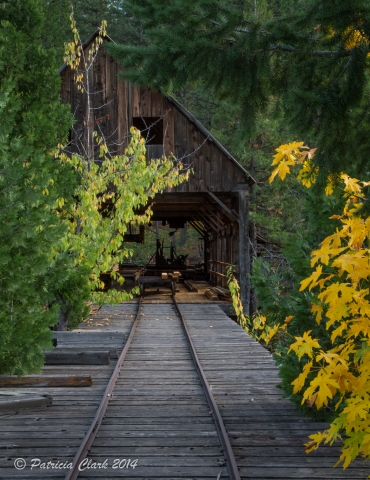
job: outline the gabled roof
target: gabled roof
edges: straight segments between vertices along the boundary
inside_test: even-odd
[[[252,183],[256,183],[255,179],[249,173],[227,150],[192,114],[177,100],[171,95],[163,91],[162,88],[159,88],[159,92],[169,100],[169,102],[173,104],[176,109],[180,111],[183,115],[201,131],[205,137],[215,145],[230,161],[234,163],[237,168],[239,168],[248,179]],[[83,49],[89,46],[95,39],[99,35],[99,30],[96,30],[82,45]],[[65,63],[58,69],[58,73],[60,74],[67,68],[67,64]],[[104,39],[109,42],[116,43],[112,38],[107,35],[105,35]]]

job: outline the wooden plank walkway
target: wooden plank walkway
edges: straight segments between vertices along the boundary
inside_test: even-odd
[[[78,478],[116,478],[120,477],[140,479],[154,478],[179,480],[188,479],[216,480],[218,475],[222,473],[222,479],[228,478],[220,443],[199,379],[192,361],[188,344],[179,318],[172,305],[143,305],[142,314],[133,340],[123,365],[114,393],[114,398],[109,404],[104,420],[89,454],[89,458],[98,459],[130,458],[138,460],[136,469],[131,469],[84,472]]]
[[[179,304],[180,308],[190,331],[198,355],[224,420],[237,462],[242,479],[265,480],[289,479],[312,480],[337,479],[365,480],[370,473],[370,465],[359,460],[345,470],[333,467],[339,457],[339,449],[335,447],[324,447],[308,455],[304,454],[303,444],[307,442],[307,436],[326,426],[303,417],[296,411],[294,405],[282,397],[282,391],[275,386],[279,383],[276,366],[269,352],[251,338],[216,305],[199,305]]]
[[[138,327],[101,427],[88,456],[92,461],[109,463],[107,469],[85,469],[78,478],[90,479],[103,478],[112,480],[120,478],[178,480],[226,480],[228,476],[215,427],[190,355],[189,347],[179,319],[172,304],[144,304]],[[267,480],[314,479],[365,480],[370,472],[369,465],[359,461],[346,470],[332,468],[338,454],[338,448],[325,447],[309,455],[304,454],[303,447],[308,435],[325,426],[303,418],[275,387],[278,382],[277,369],[268,351],[252,339],[215,304],[179,304],[197,351],[224,420],[239,468],[242,479]],[[53,394],[54,404],[45,411],[0,417],[0,480],[47,478],[51,480],[65,477],[66,469],[29,469],[31,460],[36,458],[43,462],[71,462],[92,419],[114,366],[114,359],[110,365],[56,366],[44,367],[46,373],[86,373],[93,375],[93,386],[84,388],[21,389],[26,392]],[[136,304],[128,303],[117,306],[105,306],[71,338],[67,335],[59,335],[58,345],[63,348],[67,339],[71,348],[81,345],[100,346],[99,341],[105,346],[122,348],[122,339],[128,335],[136,310]],[[115,459],[137,460],[136,468],[111,468]],[[16,458],[24,458],[28,465],[24,470],[16,470],[13,465]]]
[[[93,386],[81,388],[20,388],[19,391],[27,393],[48,394],[53,395],[53,405],[44,411],[30,412],[26,414],[11,415],[0,417],[0,480],[15,478],[25,480],[29,478],[64,478],[63,470],[34,468],[31,472],[29,467],[32,459],[38,459],[42,462],[52,461],[62,463],[72,461],[75,454],[94,416],[104,390],[113,370],[116,360],[113,359],[110,365],[95,366],[91,365],[69,365],[45,366],[43,370],[44,374],[58,374],[62,373],[91,374],[93,381]],[[114,314],[113,319],[108,326],[104,326],[104,330],[111,332],[114,338],[108,341],[110,346],[115,346],[119,352],[123,345],[123,338],[127,336],[130,331],[136,309],[135,305],[125,305],[123,310],[118,306],[112,311],[111,307],[106,307],[98,313],[102,318],[106,318],[106,313]],[[88,345],[101,345],[108,346],[105,332],[87,332],[74,335],[73,342],[68,331],[68,345],[63,332],[58,333],[58,347],[84,347]],[[28,466],[24,469],[16,470],[13,464],[17,458],[24,458]]]

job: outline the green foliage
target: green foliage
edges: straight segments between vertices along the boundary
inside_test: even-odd
[[[74,266],[70,253],[66,253],[60,256],[59,260],[60,264],[56,270],[59,273],[54,277],[52,296],[50,300],[52,305],[57,305],[59,313],[58,326],[59,330],[70,330],[77,327],[81,320],[86,318],[90,311],[88,304],[91,296],[91,292],[89,282],[89,277],[90,271],[86,266],[80,265]]]
[[[131,127],[129,143],[123,155],[116,155],[110,152],[111,146],[93,121],[95,108],[90,101],[95,92],[91,91],[88,79],[89,71],[93,66],[105,35],[106,21],[102,21],[98,34],[85,52],[73,14],[70,15],[73,41],[65,45],[66,62],[74,74],[77,87],[85,96],[87,106],[81,137],[85,143],[82,149],[83,154],[68,154],[60,143],[53,155],[64,165],[70,167],[80,179],[71,198],[59,197],[55,205],[61,218],[69,231],[55,251],[62,253],[70,252],[74,267],[88,270],[88,283],[92,291],[92,300],[100,304],[107,302],[118,303],[132,297],[132,292],[114,289],[103,293],[104,284],[100,278],[102,273],[109,273],[114,280],[122,286],[124,279],[119,272],[119,264],[125,263],[132,254],[132,250],[123,243],[124,237],[129,225],[138,226],[149,222],[152,213],[150,207],[144,209],[143,213],[138,213],[139,207],[146,207],[148,200],[167,188],[172,187],[188,179],[189,171],[182,172],[183,165],[172,156],[164,157],[147,161],[146,155],[145,140],[136,128]]]
[[[300,366],[299,373],[292,383],[294,394],[302,391],[302,402],[321,410],[329,407],[335,412],[329,426],[325,431],[310,435],[311,442],[305,444],[307,453],[317,449],[322,443],[331,444],[339,440],[343,442],[341,455],[336,465],[342,462],[345,469],[357,456],[370,460],[370,439],[369,435],[370,365],[369,277],[369,249],[370,219],[362,207],[367,198],[368,182],[355,179],[342,172],[340,178],[344,203],[342,212],[329,217],[340,221],[339,226],[334,233],[324,238],[319,247],[311,253],[311,274],[300,282],[300,292],[306,291],[311,298],[311,323],[300,337],[295,335],[287,353],[294,352],[300,362],[304,358],[304,364]],[[278,174],[283,180],[292,166],[301,165],[297,178],[309,189],[318,173],[307,155],[309,149],[300,141],[279,147],[273,161],[275,168],[271,180]],[[333,194],[333,177],[329,175],[325,192],[328,196]],[[326,328],[318,336],[312,335],[312,325]]]
[[[199,234],[196,230],[189,226],[186,230],[180,229],[175,231],[168,226],[158,225],[158,232],[154,230],[154,221],[150,224],[145,226],[145,239],[144,244],[130,243],[128,246],[132,252],[132,256],[128,260],[128,262],[143,266],[147,264],[156,250],[156,239],[158,234],[158,238],[164,247],[164,257],[170,258],[170,245],[174,243],[176,255],[188,255],[188,260],[190,264],[199,263],[203,256],[203,241],[199,241]],[[173,233],[170,237],[170,232]]]
[[[132,45],[138,45],[143,43],[142,29],[141,24],[129,11],[124,0],[42,0],[45,17],[45,28],[43,34],[43,44],[48,48],[55,48],[61,65],[63,62],[64,44],[70,40],[70,22],[69,17],[73,9],[75,20],[79,26],[79,30],[81,37],[84,42],[97,30],[104,18],[108,24],[108,34],[115,42]]]
[[[305,364],[305,360],[300,359],[292,352],[288,352],[294,336],[301,336],[306,330],[312,330],[312,337],[320,338],[323,346],[329,346],[330,338],[324,326],[316,324],[310,308],[315,296],[311,293],[299,291],[301,281],[311,273],[309,255],[313,248],[329,233],[335,229],[335,221],[328,222],[327,208],[334,203],[338,206],[339,202],[326,201],[323,195],[318,199],[310,193],[308,197],[316,204],[321,204],[321,210],[317,207],[314,219],[310,207],[303,211],[305,222],[303,222],[305,230],[301,231],[301,235],[291,236],[289,243],[285,244],[282,250],[285,261],[279,268],[272,263],[262,259],[257,259],[253,264],[252,283],[258,297],[260,309],[267,318],[267,325],[286,325],[286,318],[293,314],[293,318],[289,321],[289,334],[284,334],[271,342],[274,357],[279,367],[280,384],[285,396],[291,400],[305,413],[310,412],[318,419],[327,419],[331,417],[333,408],[333,402],[323,411],[313,411],[310,405],[302,404],[303,392],[293,393],[292,381],[296,379]],[[323,225],[319,232],[314,225]],[[310,206],[308,200],[305,207]]]
[[[96,31],[99,26],[102,19],[106,20],[109,28],[109,34],[115,42],[136,45],[140,44],[142,40],[142,31],[140,23],[132,15],[128,8],[125,0],[71,0],[75,18],[79,27],[81,38],[85,41]]]
[[[312,330],[312,336],[321,339],[322,343],[327,345],[330,339],[324,327],[315,324],[311,311],[311,304],[314,298],[312,294],[299,292],[299,283],[310,271],[310,266],[306,248],[302,245],[291,248],[294,253],[295,270],[290,265],[290,284],[286,283],[287,277],[286,272],[273,272],[269,263],[258,260],[254,262],[254,272],[252,277],[253,285],[257,293],[261,310],[267,318],[267,324],[271,327],[275,325],[286,326],[286,319],[293,315],[293,317],[289,322],[289,334],[283,334],[271,341],[271,347],[276,362],[279,367],[280,387],[283,391],[285,396],[295,403],[299,409],[305,413],[311,413],[318,419],[329,419],[332,413],[333,403],[324,410],[319,412],[311,409],[311,405],[305,403],[302,405],[303,392],[293,393],[292,383],[297,377],[306,363],[306,359],[300,359],[292,352],[288,352],[290,345],[294,341],[293,336],[299,336],[308,330]],[[290,254],[286,252],[287,257],[291,260]],[[300,250],[301,256],[297,255]]]
[[[49,50],[54,49],[56,53],[56,57],[58,60],[59,67],[63,64],[64,44],[70,38],[70,33],[69,16],[71,12],[71,0],[41,0],[45,21],[42,36],[42,40],[43,46]]]
[[[0,3],[1,26],[0,31],[0,197],[0,291],[0,373],[15,373],[19,375],[37,371],[43,364],[42,349],[51,348],[51,335],[49,327],[58,321],[58,306],[48,307],[52,289],[52,280],[58,273],[51,251],[65,233],[65,226],[61,224],[52,207],[58,196],[69,196],[74,182],[70,169],[53,160],[50,150],[57,142],[62,141],[68,131],[70,116],[66,107],[61,105],[59,97],[60,81],[57,75],[55,59],[52,53],[42,48],[43,18],[40,0],[11,0]],[[43,195],[47,188],[50,195]]]
[[[132,0],[126,3],[141,21],[149,41],[146,47],[129,47],[110,45],[109,50],[124,66],[124,74],[134,82],[175,91],[192,82],[199,82],[213,91],[217,98],[226,99],[241,108],[240,131],[245,139],[250,139],[256,131],[257,114],[268,110],[272,96],[277,102],[277,106],[295,134],[304,135],[308,142],[319,148],[315,159],[324,177],[329,172],[340,172],[345,164],[349,174],[366,165],[370,152],[366,139],[369,122],[368,82],[370,23],[370,6],[365,0],[346,0],[339,2],[316,0],[301,1],[297,10],[290,1],[271,2],[267,5],[274,15],[254,15],[252,2],[226,2],[218,0],[204,1],[190,0],[168,4],[165,0],[147,0],[139,3]],[[362,145],[356,150],[352,145]]]
[[[112,277],[121,284],[125,281],[120,275],[115,266],[126,261],[131,255],[131,250],[122,243],[129,224],[141,225],[149,222],[151,214],[150,206],[143,214],[136,213],[137,208],[146,206],[149,198],[169,187],[179,184],[188,178],[188,172],[181,174],[182,164],[169,157],[164,157],[146,162],[145,140],[137,129],[131,127],[131,142],[123,155],[115,156],[108,155],[106,143],[101,143],[101,158],[99,164],[87,161],[87,159],[76,155],[56,154],[63,164],[71,166],[81,177],[81,183],[77,186],[73,199],[58,199],[58,203],[63,209],[62,214],[68,226],[68,234],[61,245],[62,251],[72,252],[74,266],[83,266],[89,269],[89,284],[93,292],[92,299],[101,304],[105,302],[120,302],[130,298],[129,293],[112,289],[107,293],[95,291],[103,287],[100,277],[100,273],[111,272]]]

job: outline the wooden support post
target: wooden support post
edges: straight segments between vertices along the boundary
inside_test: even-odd
[[[250,280],[250,261],[248,213],[248,186],[245,184],[245,188],[238,190],[239,204],[239,213],[240,217],[239,222],[239,253],[238,257],[239,263],[239,279],[241,299],[243,305],[244,313],[249,315],[250,311],[250,293],[251,289]]]
[[[203,244],[204,250],[204,272],[206,276],[206,278],[208,277],[209,267],[209,257],[210,251],[209,253],[210,244],[208,236],[205,236],[204,239],[204,246]]]

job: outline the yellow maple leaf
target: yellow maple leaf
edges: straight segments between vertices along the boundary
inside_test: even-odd
[[[289,144],[284,144],[278,147],[275,151],[277,152],[273,158],[271,166],[278,165],[273,171],[269,179],[270,184],[278,174],[283,181],[285,179],[286,175],[290,173],[290,167],[294,166],[297,163],[301,163],[308,158],[309,159],[314,156],[314,149],[310,151],[307,146],[304,146],[303,142],[293,142]],[[301,152],[300,149],[307,150],[306,152]]]
[[[348,273],[348,277],[353,282],[357,284],[360,280],[367,279],[370,275],[370,264],[369,260],[368,251],[362,248],[361,250],[340,255],[338,258],[333,261],[332,266],[338,268],[340,273],[346,272]]]
[[[335,282],[329,286],[318,295],[318,298],[322,301],[332,306],[332,307],[340,303],[342,304],[351,303],[357,290],[349,283],[343,283]]]
[[[311,312],[315,315],[317,324],[320,325],[322,317],[323,311],[324,310],[322,305],[314,303],[315,304],[311,304]]]
[[[349,193],[358,194],[362,195],[362,188],[358,179],[350,177],[346,174],[342,174],[341,177],[343,180],[345,184],[345,191]]]
[[[347,406],[344,408],[342,413],[347,417],[348,422],[355,423],[359,419],[366,419],[368,415],[369,411],[369,403],[362,398],[358,396],[347,401]]]
[[[334,352],[327,352],[321,351],[316,357],[315,361],[320,362],[321,360],[325,360],[328,365],[339,364],[337,363],[344,364],[345,364],[344,360],[340,357],[340,355]]]
[[[310,361],[303,368],[303,370],[297,378],[292,382],[290,383],[294,386],[293,390],[293,393],[298,393],[303,387],[306,379],[311,370],[313,363],[314,362]]]
[[[278,166],[274,169],[269,179],[270,184],[278,174],[282,181],[283,180],[285,179],[286,175],[290,173],[290,167],[295,165],[295,161],[293,158],[289,159],[289,158],[286,160],[281,160],[281,161]]]
[[[370,337],[370,322],[368,318],[366,317],[358,317],[360,318],[353,319],[351,323],[348,327],[348,331],[347,336],[356,338],[357,337],[363,337],[365,336]]]
[[[320,344],[319,344],[317,339],[311,337],[310,334],[313,331],[311,330],[304,333],[302,337],[294,337],[296,341],[290,345],[288,352],[292,350],[296,353],[299,359],[306,354],[311,358],[313,357],[313,348],[320,348]]]
[[[268,344],[270,341],[275,335],[279,329],[279,324],[276,325],[268,330],[267,333],[267,334],[264,338],[265,343]]]
[[[300,283],[301,286],[299,291],[303,291],[305,289],[310,285],[309,291],[310,290],[316,286],[318,280],[322,273],[322,267],[320,264],[316,269],[311,275],[311,276],[306,279],[302,280]]]
[[[285,144],[281,145],[277,148],[274,150],[278,153],[274,155],[272,164],[270,165],[275,165],[279,163],[283,158],[298,154],[300,148],[307,149],[309,148],[305,146],[304,147],[304,142],[291,142],[293,143]]]
[[[319,170],[317,166],[309,159],[310,160],[304,160],[303,163],[302,167],[298,175],[297,174],[297,179],[301,181],[302,185],[306,187],[306,188],[310,188],[316,181],[317,176],[319,172]],[[297,163],[301,163],[298,160]]]
[[[325,190],[326,197],[327,196],[329,196],[333,194],[334,188],[336,181],[336,179],[334,175],[329,175],[327,179],[327,184]]]
[[[341,393],[349,392],[354,390],[358,388],[359,384],[357,378],[352,373],[348,371],[348,365],[337,365],[333,371],[332,376],[337,382],[339,386]]]
[[[305,444],[306,449],[305,450],[306,454],[311,452],[312,451],[317,449],[324,440],[326,444],[327,442],[327,432],[325,431],[323,432],[319,432],[315,434],[311,434],[309,437],[312,441]]]
[[[348,327],[347,322],[343,321],[342,321],[338,327],[332,332],[331,337],[331,341],[334,342],[337,337],[343,335],[343,331],[347,329]]]
[[[330,235],[323,240],[321,244],[322,246],[323,247],[340,248],[342,243],[342,240],[345,236],[345,232],[337,230],[339,229],[337,228],[334,234]],[[335,218],[340,216],[333,216],[329,218]]]
[[[318,393],[315,401],[316,408],[319,409],[324,405],[327,405],[329,399],[333,398],[334,394],[339,388],[338,382],[329,375],[324,369],[320,369],[316,377],[310,382],[310,386],[306,389],[303,396],[302,403],[303,404],[307,398],[311,397],[314,393]]]

